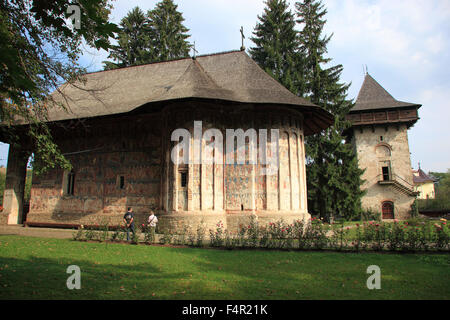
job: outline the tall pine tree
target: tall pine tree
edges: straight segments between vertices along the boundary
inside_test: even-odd
[[[256,26],[253,33],[255,36],[250,39],[257,45],[250,49],[249,52],[253,60],[257,62],[259,66],[275,79],[294,93],[299,86],[296,71],[299,61],[296,53],[297,43],[297,33],[294,28],[295,26],[295,16],[291,12],[288,5],[285,0],[267,0],[263,15],[258,17],[259,21]]]
[[[142,64],[149,63],[155,60],[154,53],[152,47],[152,42],[150,36],[150,30],[146,15],[139,7],[135,7],[121,20],[120,27],[120,32],[118,38],[118,45],[114,46],[110,51],[109,58],[117,62],[104,61],[105,69],[111,69]]]
[[[358,166],[356,155],[351,145],[345,143],[344,131],[351,124],[345,120],[345,116],[354,105],[346,98],[349,85],[340,83],[340,77],[343,70],[342,64],[327,68],[324,66],[332,60],[325,57],[331,36],[322,36],[323,30],[326,21],[324,17],[327,12],[320,0],[304,0],[296,3],[297,21],[302,28],[298,35],[299,45],[299,51],[303,58],[304,63],[301,71],[305,84],[303,96],[310,99],[310,101],[324,108],[335,116],[334,124],[325,131],[306,138],[308,198],[309,211],[315,213],[328,220],[335,216],[340,216],[349,219],[357,217],[360,213],[361,207],[361,198],[363,194],[360,189],[362,171]]]
[[[129,12],[122,20],[120,24],[120,31],[118,39],[118,44],[111,50],[108,58],[114,61],[104,61],[104,69],[110,69],[169,60],[188,57],[191,46],[187,40],[190,36],[186,33],[189,31],[183,24],[184,19],[181,13],[177,11],[177,7],[172,0],[163,0],[157,4],[153,10],[149,10],[146,15],[140,8],[136,7]]]
[[[165,61],[180,58],[188,57],[191,46],[187,40],[191,36],[186,33],[189,31],[183,24],[184,19],[181,13],[177,9],[178,6],[174,4],[172,0],[161,0],[153,10],[148,11],[148,22],[150,29],[150,36],[152,39],[155,52],[156,61]]]

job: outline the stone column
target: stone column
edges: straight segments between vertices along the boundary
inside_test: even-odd
[[[193,158],[194,160],[193,144],[194,140],[193,139],[193,131],[191,128],[190,132],[191,136],[190,141],[189,155],[188,174],[188,200],[187,198],[188,203],[187,207],[188,211],[193,211],[194,209],[193,201],[194,185],[194,169]]]
[[[302,208],[304,212],[308,212],[307,197],[307,187],[306,168],[305,157],[306,155],[304,142],[305,144],[304,138],[303,131],[300,137],[300,146],[299,146],[301,150],[301,161],[302,181],[302,193],[303,204]]]
[[[170,164],[173,171],[171,176],[173,189],[172,190],[172,211],[175,212],[179,211],[178,208],[178,194],[179,178],[178,180],[179,173],[179,169],[177,164],[179,160],[179,154],[178,152],[175,159],[172,160],[176,161],[176,163],[172,163]]]
[[[303,145],[302,132],[299,132],[299,135],[297,136],[298,150],[297,148],[298,156],[298,162],[299,184],[299,196],[300,200],[299,205],[302,212],[306,212],[305,203],[306,199],[305,198],[305,188],[304,181],[306,181],[306,178],[304,174],[304,168],[305,162],[304,160],[305,156],[303,153]]]
[[[290,170],[291,192],[291,211],[297,211],[300,209],[299,202],[299,188],[298,171],[297,173],[298,165],[298,151],[297,133],[291,128],[289,139],[289,160]]]
[[[223,211],[224,193],[223,194],[224,187],[223,189],[224,169],[224,164],[214,164],[213,168],[214,172],[214,210],[217,211]],[[219,151],[219,156],[224,162],[223,158],[223,149]]]
[[[28,153],[24,152],[23,149],[16,145],[11,144],[9,150],[7,168],[5,188],[3,202],[4,209],[2,214],[7,216],[7,224],[21,224],[22,220],[25,184],[26,176],[26,170],[28,159]]]
[[[279,173],[280,163],[279,154],[272,154],[272,134],[270,130],[270,140],[268,136],[268,140],[265,153],[266,159],[266,168],[270,167],[269,166],[268,159],[272,160],[275,156],[277,161],[276,165],[277,167],[276,172],[270,172],[270,175],[266,174],[266,210],[271,211],[275,211],[279,210]]]

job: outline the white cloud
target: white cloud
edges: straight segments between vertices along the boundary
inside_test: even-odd
[[[450,108],[447,107],[450,100],[450,92],[448,85],[437,85],[431,86],[418,92],[416,99],[422,103],[423,107],[419,111],[420,120],[410,131],[409,135],[410,147],[412,154],[412,163],[415,164],[420,161],[424,170],[429,171],[446,171],[450,166],[450,137],[447,123],[450,118]]]
[[[436,54],[442,53],[445,47],[445,43],[446,41],[441,33],[438,34],[433,36],[428,37],[426,40],[426,46],[431,53]]]
[[[420,113],[421,119],[410,131],[410,145],[413,163],[422,162],[425,170],[445,171],[450,165],[450,135],[447,122],[450,117],[448,105],[450,88],[449,72],[450,68],[450,1],[446,0],[423,1],[419,0],[324,0],[324,5],[328,11],[325,29],[326,34],[335,33],[328,47],[329,55],[335,64],[343,64],[344,70],[342,80],[348,83],[352,82],[350,97],[356,97],[363,80],[362,64],[368,65],[370,72],[396,99],[423,104]],[[191,42],[195,41],[200,54],[240,49],[241,41],[239,29],[243,25],[246,36],[245,46],[249,48],[253,45],[249,39],[257,22],[257,16],[262,14],[265,5],[263,0],[175,0],[186,20],[185,24],[190,30]],[[145,11],[152,8],[159,1],[117,0],[112,15],[113,22],[119,23],[121,18],[133,7],[138,6]],[[107,54],[90,49],[91,54],[85,54],[82,61],[92,71],[101,69]],[[295,1],[291,0],[291,8],[293,11]]]
[[[365,55],[366,59],[382,61],[386,65],[409,68],[416,63],[419,56],[430,55],[436,55],[448,48],[448,36],[450,11],[443,1],[389,1],[385,0],[377,1],[346,0],[348,1],[340,1],[338,6],[335,1],[329,1],[325,4],[332,4],[333,11],[329,10],[328,21],[326,29],[328,33],[334,32],[333,46],[339,49],[351,46],[355,55]],[[435,59],[427,58],[425,62],[432,63]],[[442,34],[445,29],[447,34]]]
[[[450,80],[449,76],[450,64],[450,1],[382,0],[378,1],[360,0],[330,0],[325,2],[328,9],[326,33],[335,33],[329,47],[329,55],[334,59],[334,63],[344,64],[343,81],[353,82],[350,92],[350,97],[356,97],[363,80],[362,64],[368,65],[370,74],[397,99],[422,104],[419,114],[421,119],[409,132],[409,142],[413,167],[420,161],[424,170],[445,171],[450,167],[450,133],[447,122],[450,117],[450,109],[448,105],[450,98]]]

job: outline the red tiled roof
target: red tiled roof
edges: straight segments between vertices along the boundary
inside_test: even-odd
[[[434,182],[437,180],[427,175],[423,170],[419,168],[417,171],[413,171],[413,181],[415,184],[419,183],[430,182]]]

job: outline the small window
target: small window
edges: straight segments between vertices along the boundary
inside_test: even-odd
[[[390,174],[389,167],[382,167],[383,182],[384,181],[388,181],[392,180],[390,178]]]
[[[180,173],[181,175],[181,187],[187,187],[187,172],[182,172]]]
[[[123,190],[125,187],[125,178],[124,176],[120,176],[119,181],[119,189]]]
[[[69,174],[68,172],[67,180],[67,184],[66,188],[67,192],[67,195],[74,195],[74,191],[75,177],[75,172],[72,170]]]
[[[384,140],[383,136],[380,136],[380,141],[383,141]]]

